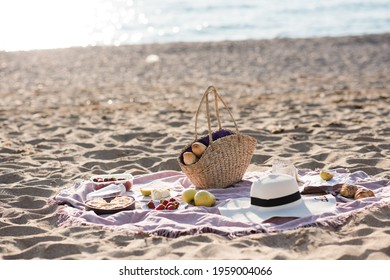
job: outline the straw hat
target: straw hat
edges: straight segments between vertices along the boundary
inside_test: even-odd
[[[228,217],[236,221],[245,222],[260,223],[272,217],[305,217],[335,210],[336,204],[336,200],[332,195],[314,196],[304,197],[300,194],[297,183],[294,177],[284,174],[270,174],[254,182],[251,188],[250,197],[235,199],[230,200],[227,204],[219,208],[221,215]]]

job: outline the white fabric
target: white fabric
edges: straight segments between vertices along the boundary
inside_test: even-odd
[[[335,210],[336,206],[336,199],[331,195],[324,195],[326,196],[304,197],[302,199],[287,205],[280,206],[275,209],[275,207],[265,208],[266,207],[251,206],[250,202],[250,198],[233,199],[223,206],[218,208],[221,214],[226,217],[233,219],[235,221],[245,222],[260,223],[272,217],[303,217],[320,214],[326,212],[331,212]]]
[[[292,194],[298,191],[298,186],[296,180],[291,176],[284,174],[270,174],[257,180],[253,183],[250,194],[253,197],[257,197],[263,199],[270,199],[277,198]]]
[[[86,199],[89,200],[96,198],[103,198],[108,197],[121,195],[125,193],[126,191],[126,189],[124,185],[122,184],[110,184],[110,185],[101,189],[87,194]]]
[[[330,195],[325,195],[321,196],[315,196],[303,197],[296,201],[282,205],[270,207],[263,207],[252,205],[250,197],[229,200],[224,206],[218,208],[221,214],[236,221],[245,222],[260,223],[272,217],[303,217],[320,214],[326,212],[331,212],[335,210],[336,206],[336,200],[334,196]],[[283,197],[294,193],[298,191],[298,185],[295,179],[289,175],[281,174],[270,174],[253,182],[250,193],[252,197],[263,199],[273,199]]]

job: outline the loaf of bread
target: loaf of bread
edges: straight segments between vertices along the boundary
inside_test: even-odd
[[[355,196],[355,194],[358,188],[356,186],[347,184],[343,184],[340,190],[340,195],[345,196],[343,197],[354,198]]]
[[[354,196],[355,199],[360,199],[368,197],[375,197],[374,193],[373,192],[373,191],[367,189],[359,188],[356,192]]]
[[[183,155],[183,160],[185,165],[190,165],[196,163],[198,161],[198,157],[192,152],[185,152]]]
[[[191,145],[192,151],[196,156],[200,158],[203,154],[207,148],[208,147],[203,144],[204,143],[199,142],[195,142]]]

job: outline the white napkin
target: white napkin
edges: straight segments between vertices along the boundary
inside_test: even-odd
[[[111,184],[101,189],[87,194],[86,199],[89,200],[96,198],[101,198],[113,196],[118,196],[124,194],[126,191],[126,187],[122,184]]]

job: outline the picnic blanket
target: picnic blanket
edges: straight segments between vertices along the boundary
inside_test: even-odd
[[[272,218],[260,224],[237,222],[223,216],[219,212],[218,207],[223,206],[230,199],[242,197],[248,197],[252,182],[265,174],[264,172],[249,172],[245,174],[243,180],[225,189],[208,189],[216,196],[217,200],[215,207],[196,207],[189,204],[186,208],[173,211],[163,211],[143,209],[142,202],[137,202],[135,210],[122,211],[114,214],[98,215],[93,211],[86,211],[84,203],[87,194],[93,190],[90,182],[79,180],[59,192],[54,198],[52,202],[61,205],[57,210],[59,226],[73,226],[80,225],[99,226],[116,230],[124,230],[133,234],[152,235],[158,235],[173,238],[185,235],[207,233],[215,233],[232,238],[255,233],[276,232],[310,226],[322,226],[335,228],[342,225],[352,216],[362,211],[367,211],[383,207],[390,207],[390,180],[382,178],[372,178],[363,171],[351,172],[342,168],[332,170],[335,175],[332,180],[328,181],[321,180],[319,176],[319,170],[298,169],[299,178],[303,183],[300,187],[301,191],[309,190],[312,192],[318,189],[336,196],[336,210],[318,215],[300,218],[284,218],[278,217]],[[163,171],[155,173],[136,176],[132,190],[125,194],[137,197],[140,187],[169,187],[174,195],[179,195],[186,188],[194,187],[184,173],[176,171]],[[343,183],[354,184],[372,190],[376,196],[359,200],[345,198],[334,193],[334,186]]]

